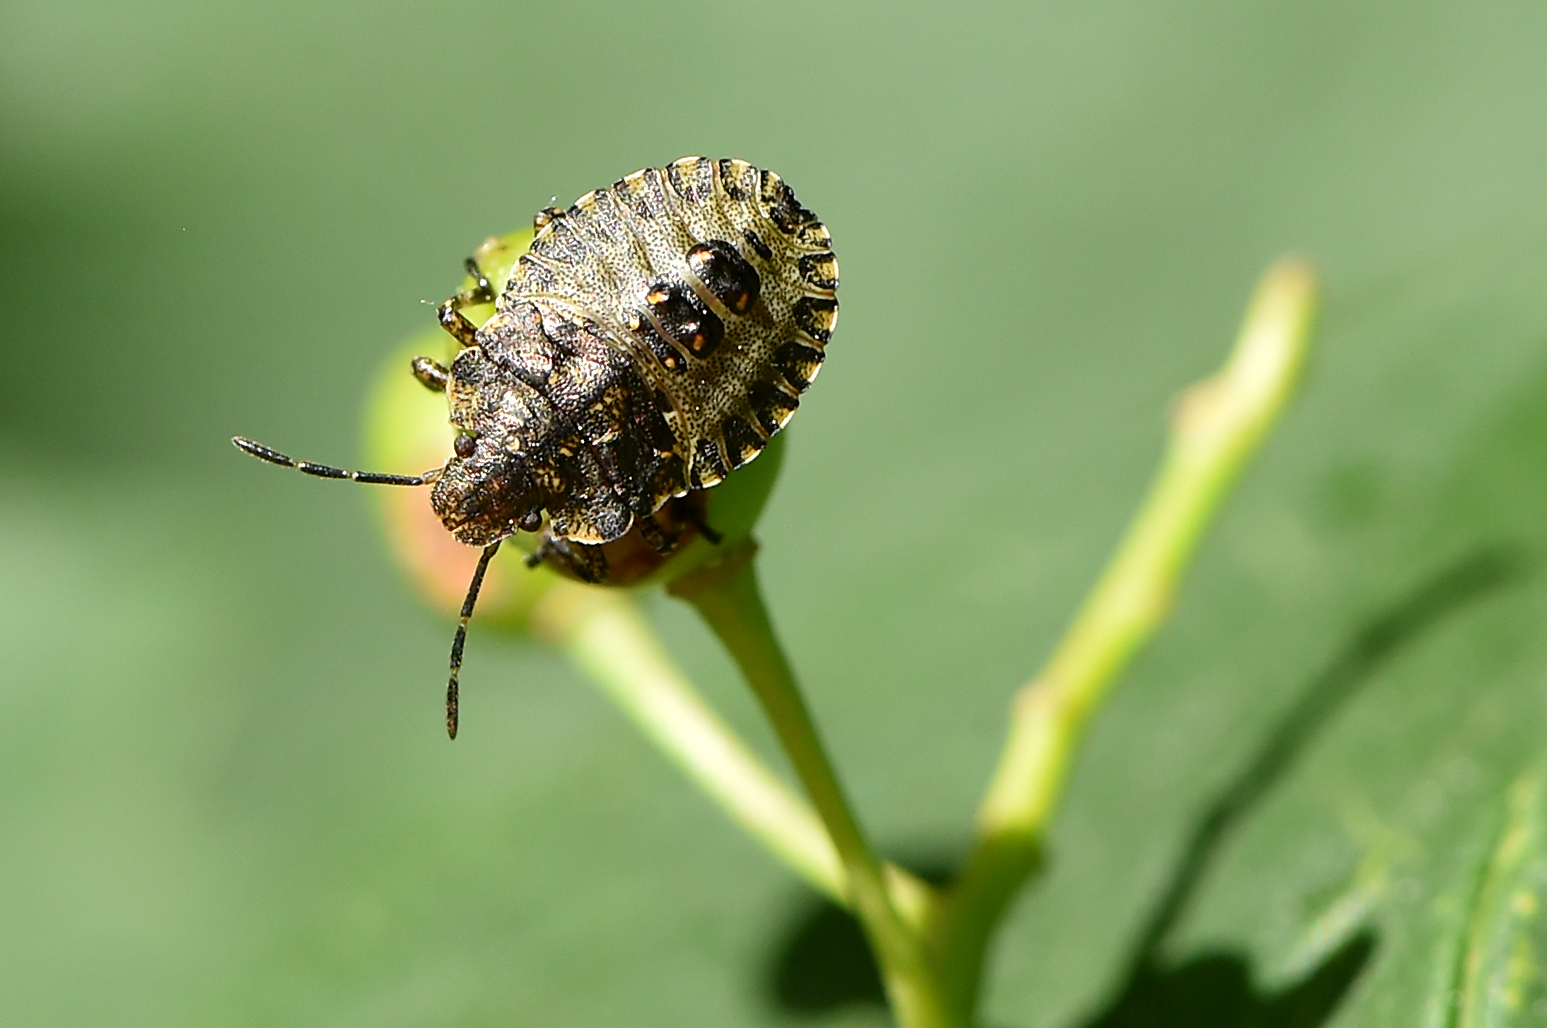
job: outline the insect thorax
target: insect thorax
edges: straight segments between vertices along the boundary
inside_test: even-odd
[[[474,441],[449,461],[432,497],[436,511],[460,540],[479,546],[510,534],[538,508],[548,511],[551,535],[589,545],[614,540],[673,496],[711,486],[756,454],[787,421],[819,368],[836,316],[837,267],[827,231],[776,176],[739,161],[686,158],[663,169],[646,169],[581,199],[545,224],[498,299],[496,312],[452,365],[448,391],[452,423]]]

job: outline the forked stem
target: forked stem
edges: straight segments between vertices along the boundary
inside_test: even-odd
[[[744,829],[821,893],[839,905],[848,905],[843,871],[837,852],[812,807],[790,789],[712,709],[670,661],[626,594],[563,582],[552,587],[533,613],[533,629],[541,636],[561,646],[657,747]]]
[[[738,822],[820,891],[856,912],[877,957],[894,1013],[901,1028],[966,1028],[972,1021],[986,946],[1012,898],[1040,863],[1041,843],[1087,721],[1109,686],[1164,618],[1185,566],[1221,501],[1283,407],[1304,363],[1315,304],[1314,272],[1300,262],[1284,261],[1269,270],[1256,291],[1235,349],[1221,372],[1187,390],[1175,408],[1167,453],[1151,489],[1116,553],[1044,670],[1016,694],[1003,755],[979,811],[974,847],[949,892],[942,896],[903,870],[876,859],[847,801],[776,637],[757,584],[751,540],[669,585],[669,590],[693,604],[736,661],[765,711],[812,803],[802,801],[720,720],[669,662],[627,600],[582,587],[557,587],[534,614],[538,631],[562,643],[647,734]]]
[[[811,805],[776,775],[714,710],[667,656],[627,594],[564,582],[552,586],[531,614],[534,631],[563,649],[637,727],[733,820],[820,893],[842,907],[851,907],[846,877],[831,838]],[[936,899],[928,884],[889,862],[882,867],[895,908],[912,928],[920,928]]]

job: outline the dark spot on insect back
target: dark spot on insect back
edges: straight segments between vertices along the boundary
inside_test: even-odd
[[[741,255],[731,243],[720,239],[711,239],[696,245],[687,252],[686,259],[689,269],[718,300],[733,314],[744,315],[755,305],[761,291],[761,279],[757,271]]]
[[[822,351],[791,340],[781,345],[774,355],[774,365],[781,371],[788,382],[799,392],[807,389],[816,376],[824,357]]]
[[[571,209],[570,214],[579,230],[604,251],[610,246],[626,238],[629,231],[615,195],[610,189],[592,192],[581,198]]]
[[[658,170],[653,168],[642,170],[626,177],[614,184],[613,191],[626,208],[641,219],[652,220],[665,213],[665,201]]]
[[[729,473],[717,443],[713,440],[700,438],[696,443],[694,460],[690,476],[691,483],[696,488],[702,488],[720,481]]]
[[[732,159],[720,159],[718,167],[722,188],[729,198],[738,202],[745,202],[752,194],[752,185],[749,180],[753,167],[745,162]]]
[[[685,200],[692,202],[700,202],[710,199],[713,194],[713,173],[711,161],[701,157],[679,159],[667,167],[667,177],[674,191]]]
[[[666,499],[687,489],[689,484],[686,480],[686,470],[682,457],[675,452],[662,457],[647,485],[653,506],[657,506]]]
[[[757,254],[766,261],[772,260],[773,251],[757,233],[750,229],[744,229],[743,234],[744,238]]]
[[[804,254],[798,259],[797,266],[802,279],[813,288],[835,290],[838,285],[838,265],[835,255],[828,250],[820,253]]]
[[[589,256],[590,251],[576,235],[562,211],[554,210],[546,233],[538,237],[532,244],[531,252],[537,256],[567,264],[579,263]]]
[[[764,441],[744,419],[736,415],[730,415],[723,420],[721,432],[725,445],[727,460],[732,468],[739,467],[758,454],[763,447]]]
[[[510,288],[523,293],[541,293],[552,292],[556,284],[556,278],[552,270],[539,262],[529,254],[524,254],[519,258]]]
[[[768,208],[768,217],[783,233],[792,234],[803,225],[816,220],[814,213],[802,206],[786,183],[773,172],[763,171],[760,196]]]
[[[798,407],[799,401],[770,382],[761,381],[753,383],[749,388],[748,396],[751,407],[765,433],[772,435],[784,424]]]
[[[725,327],[722,320],[689,291],[674,283],[658,282],[650,290],[646,297],[652,313],[665,331],[677,342],[697,358],[706,358],[718,348],[724,337]]]
[[[826,249],[831,247],[831,235],[823,223],[814,220],[802,226],[796,234],[796,238],[802,245],[819,249]]]
[[[829,340],[836,321],[838,303],[835,299],[809,296],[801,296],[794,305],[792,315],[797,327],[816,342],[824,344]]]
[[[658,399],[645,412],[643,416],[645,433],[650,444],[659,455],[668,455],[674,452],[677,444],[663,413],[668,408]],[[658,390],[655,396],[662,397]]]

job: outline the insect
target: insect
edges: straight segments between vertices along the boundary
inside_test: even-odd
[[[427,387],[446,394],[455,437],[445,465],[416,475],[353,471],[302,461],[240,436],[232,443],[254,457],[320,477],[386,485],[431,486],[430,505],[457,540],[483,549],[462,606],[451,652],[446,707],[447,733],[455,739],[458,725],[458,682],[467,628],[490,560],[503,540],[519,531],[542,533],[529,565],[547,561],[590,583],[610,580],[605,545],[633,534],[660,555],[672,552],[689,526],[715,544],[719,536],[703,521],[702,505],[673,500],[713,486],[761,451],[769,438],[787,423],[821,366],[837,315],[838,267],[828,231],[779,176],[740,160],[685,157],[662,168],[646,168],[581,197],[569,209],[546,208],[534,218],[535,238],[499,294],[471,257],[465,264],[475,284],[439,305],[438,322],[462,347],[448,367],[426,356],[413,359],[411,373]],[[496,313],[478,328],[461,309],[494,301]]]

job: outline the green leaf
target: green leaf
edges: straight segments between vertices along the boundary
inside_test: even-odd
[[[1464,920],[1457,939],[1453,978],[1442,982],[1429,999],[1428,1018],[1434,1023],[1467,1028],[1484,1025],[1539,1024],[1545,1008],[1540,949],[1545,937],[1540,916],[1547,871],[1547,841],[1544,837],[1542,775],[1539,769],[1514,782],[1493,845],[1477,875],[1474,892],[1462,909]]]

